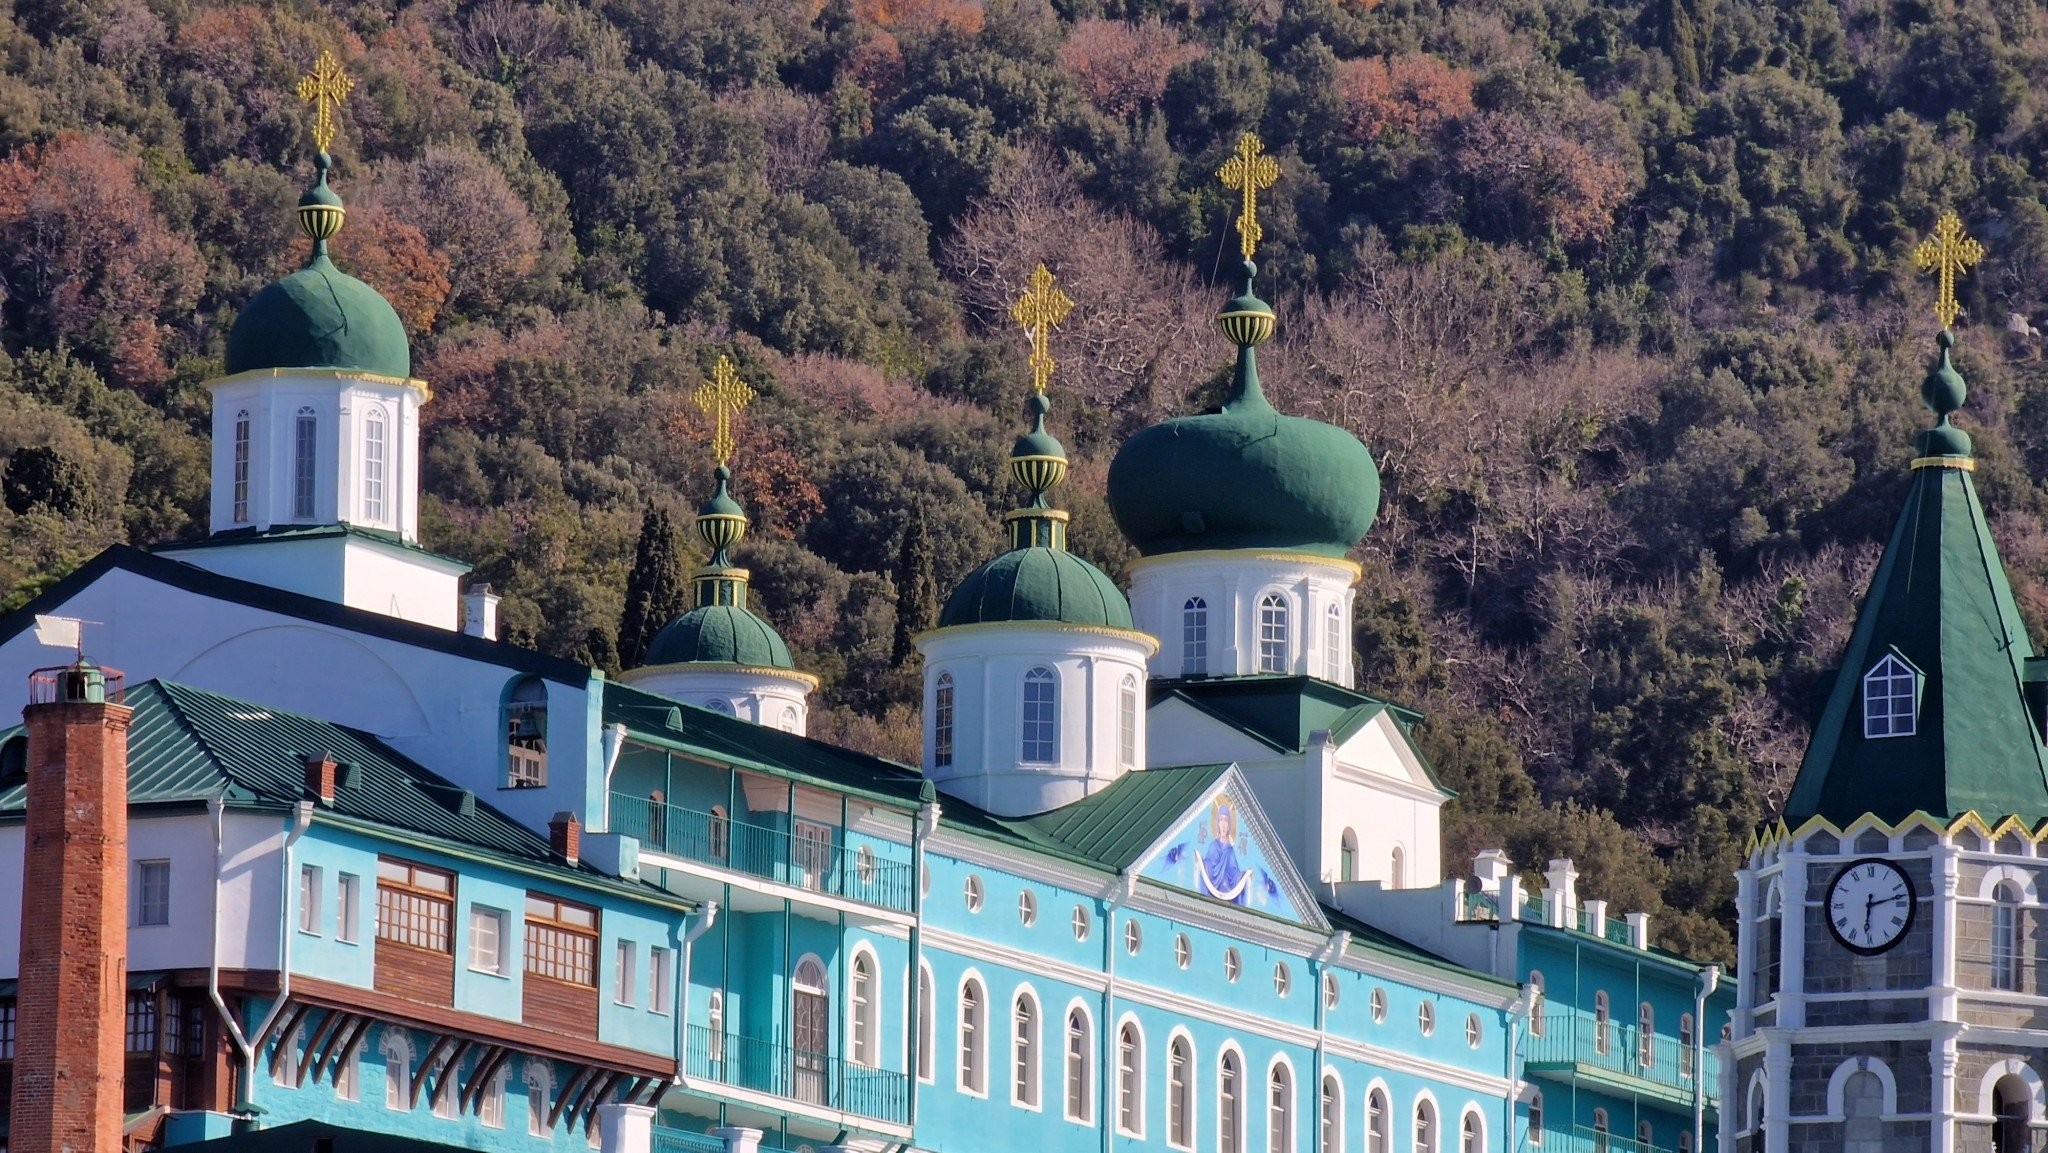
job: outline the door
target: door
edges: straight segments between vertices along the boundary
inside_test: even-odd
[[[798,965],[792,988],[792,1045],[793,1095],[797,1100],[813,1104],[827,1104],[830,1014],[824,967],[815,957],[805,957]]]

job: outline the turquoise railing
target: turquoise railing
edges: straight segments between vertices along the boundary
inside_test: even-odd
[[[1549,1129],[1542,1134],[1540,1142],[1531,1138],[1523,1143],[1523,1148],[1534,1153],[1635,1153],[1673,1153],[1672,1147],[1640,1142],[1630,1137],[1615,1133],[1603,1132],[1591,1127],[1575,1127],[1567,1130]]]
[[[685,1068],[689,1076],[890,1123],[907,1124],[909,1113],[909,1086],[906,1074],[869,1067],[776,1042],[714,1031],[703,1026],[689,1026]]]
[[[706,1134],[681,1130],[655,1124],[652,1128],[652,1153],[725,1153],[726,1146],[722,1139]]]
[[[914,878],[910,864],[879,859],[870,849],[843,845],[834,840],[796,836],[790,832],[615,791],[611,794],[610,830],[637,838],[645,847],[665,854],[736,871],[769,880],[907,913],[913,910]]]
[[[1595,1069],[1645,1082],[1688,1097],[1698,1088],[1710,1102],[1715,1100],[1719,1066],[1712,1048],[1695,1054],[1674,1035],[1653,1031],[1646,1036],[1638,1026],[1613,1020],[1601,1022],[1595,1016],[1549,1003],[1544,1008],[1541,1034],[1527,1036],[1523,1043],[1524,1060],[1531,1066],[1567,1066]]]

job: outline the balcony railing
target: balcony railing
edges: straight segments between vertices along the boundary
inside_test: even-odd
[[[689,1026],[686,1071],[689,1076],[893,1124],[909,1123],[909,1088],[906,1074],[863,1066],[831,1056],[760,1039],[716,1032],[703,1026]]]
[[[725,1153],[726,1145],[722,1139],[707,1134],[681,1130],[655,1124],[652,1128],[652,1153]]]
[[[1533,1153],[1650,1153],[1672,1153],[1669,1149],[1589,1127],[1576,1127],[1569,1130],[1548,1130],[1542,1136],[1540,1144],[1534,1140],[1525,1141],[1523,1147]]]
[[[1666,1095],[1689,1099],[1697,1087],[1710,1101],[1714,1099],[1718,1075],[1717,1060],[1711,1048],[1696,1054],[1673,1035],[1651,1032],[1646,1036],[1638,1026],[1612,1020],[1602,1023],[1594,1016],[1546,1004],[1542,1034],[1526,1037],[1523,1049],[1525,1060],[1534,1073],[1540,1067],[1605,1073],[1654,1086]]]
[[[910,864],[879,859],[870,848],[839,845],[827,838],[810,837],[614,791],[611,795],[610,830],[634,837],[654,851],[908,914],[913,909],[914,877]]]

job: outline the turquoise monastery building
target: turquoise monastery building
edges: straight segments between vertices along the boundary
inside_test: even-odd
[[[126,969],[126,1145],[246,1142],[298,1125],[505,1153],[597,1148],[613,1153],[1508,1153],[1702,1153],[1720,1140],[1719,1044],[1735,995],[1717,972],[1656,949],[1648,919],[1580,896],[1569,860],[1525,877],[1500,853],[1446,862],[1439,813],[1448,796],[1410,735],[1419,715],[1356,684],[1351,604],[1380,486],[1368,448],[1344,430],[1278,412],[1262,392],[1256,353],[1276,325],[1247,255],[1219,321],[1236,367],[1223,404],[1140,432],[1115,457],[1108,488],[1116,524],[1141,552],[1128,593],[1067,547],[1068,516],[1051,501],[1068,468],[1042,373],[1009,464],[1020,495],[1005,550],[964,578],[919,644],[924,674],[923,763],[895,764],[805,737],[811,678],[749,602],[744,508],[721,447],[697,528],[708,551],[692,610],[660,631],[645,665],[619,677],[496,640],[494,597],[417,540],[419,409],[430,402],[392,308],[325,254],[346,216],[323,157],[298,214],[311,242],[306,266],[252,298],[233,330],[213,399],[213,534],[202,541],[108,550],[0,624],[0,682],[60,703],[105,667],[125,674],[126,841],[127,929],[109,948]],[[27,1076],[15,1031],[34,995],[15,959],[45,895],[0,884],[0,1086]],[[0,730],[0,876],[18,876],[43,730]],[[90,667],[38,642],[38,617],[87,619]],[[721,370],[704,394],[723,420],[745,400],[745,385]],[[18,1123],[0,1147],[32,1148]]]

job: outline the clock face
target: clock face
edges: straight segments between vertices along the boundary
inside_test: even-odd
[[[1849,950],[1866,955],[1883,952],[1896,944],[1912,926],[1916,910],[1916,898],[1910,879],[1894,863],[1878,858],[1864,858],[1845,865],[1831,882],[1828,892],[1828,923],[1835,938]]]

